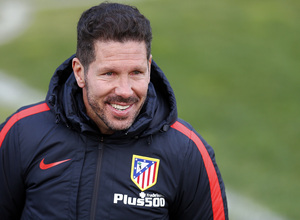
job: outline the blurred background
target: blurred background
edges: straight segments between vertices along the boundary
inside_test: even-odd
[[[184,0],[126,0],[121,2],[137,6],[142,13],[151,21],[153,32],[153,58],[165,73],[169,79],[177,97],[179,116],[192,124],[215,150],[216,158],[228,191],[230,215],[232,220],[279,219],[300,220],[299,206],[300,202],[300,160],[300,129],[300,105],[299,100],[300,84],[300,0]],[[44,99],[50,78],[57,67],[76,51],[76,26],[81,13],[89,7],[102,2],[93,0],[33,0],[29,1],[0,0],[0,121],[2,122],[20,106]]]

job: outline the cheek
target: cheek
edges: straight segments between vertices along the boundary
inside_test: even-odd
[[[110,83],[99,81],[101,80],[94,79],[96,80],[90,80],[87,85],[87,89],[89,94],[95,97],[99,97],[99,98],[106,95],[110,93],[112,89],[111,88],[109,84]]]
[[[139,85],[135,87],[135,91],[138,96],[143,97],[147,95],[148,87],[148,82],[141,82],[137,84]]]
[[[86,94],[89,101],[90,102],[99,103],[102,98],[102,93],[93,86],[90,86],[90,85],[86,87],[86,90],[87,94]]]

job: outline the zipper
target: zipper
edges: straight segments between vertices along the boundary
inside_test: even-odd
[[[94,183],[94,187],[92,196],[91,209],[90,220],[94,220],[96,216],[96,210],[99,190],[100,178],[100,174],[102,161],[103,149],[103,136],[100,141],[102,142],[98,145],[98,153],[96,169],[96,174]]]

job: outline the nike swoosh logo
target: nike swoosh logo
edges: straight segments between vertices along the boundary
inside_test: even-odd
[[[48,164],[45,164],[44,161],[45,158],[44,157],[40,163],[40,169],[44,170],[54,167],[58,165],[66,162],[72,159],[68,159],[52,163]]]

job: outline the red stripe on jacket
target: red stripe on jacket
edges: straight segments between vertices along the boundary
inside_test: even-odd
[[[222,197],[221,190],[217,174],[212,161],[207,150],[204,145],[200,139],[195,133],[179,122],[177,120],[171,127],[179,131],[185,135],[195,143],[203,158],[204,163],[208,176],[210,187],[212,204],[213,216],[215,220],[225,220],[224,206]]]
[[[39,113],[50,110],[50,109],[46,103],[42,103],[42,104],[37,105],[21,111],[13,115],[7,122],[3,128],[0,132],[0,149],[1,147],[3,142],[8,132],[15,123],[20,120],[26,117]]]

